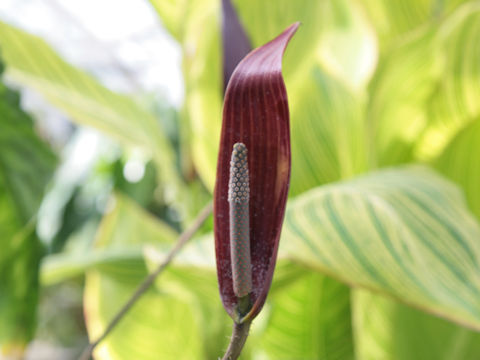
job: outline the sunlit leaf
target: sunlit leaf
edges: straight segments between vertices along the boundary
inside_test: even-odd
[[[318,101],[326,101],[323,97],[324,91],[312,92],[304,91],[303,83],[309,82],[313,72],[322,63],[322,69],[339,77],[346,87],[360,88],[369,78],[375,64],[376,52],[373,37],[358,6],[352,9],[346,1],[320,1],[302,0],[300,4],[289,1],[234,1],[233,4],[254,46],[260,46],[275,36],[294,21],[300,21],[302,35],[287,52],[284,66],[287,87],[294,107],[297,102],[306,102],[312,104]],[[191,137],[191,149],[195,167],[208,189],[213,190],[214,178],[217,158],[221,121],[222,83],[220,35],[220,2],[209,0],[189,2],[188,8],[182,43],[184,51],[184,68],[186,84],[186,108]],[[321,127],[317,120],[318,113],[299,110],[298,114],[292,113],[292,125],[302,128],[302,124],[306,121]],[[303,135],[292,132],[292,138],[300,143]],[[309,152],[314,151],[316,143],[304,144]],[[162,6],[158,1],[152,0],[157,9]],[[159,14],[162,19],[166,16],[164,11],[159,10]],[[320,133],[320,129],[312,129],[311,134]],[[328,133],[320,135],[332,138],[334,134]],[[310,169],[317,172],[321,169]]]
[[[470,2],[459,7],[443,21],[430,23],[400,38],[382,58],[370,88],[371,93],[367,116],[371,133],[375,141],[375,157],[379,166],[411,161],[412,159],[429,160],[437,156],[458,131],[479,115],[480,108],[476,100],[480,93],[480,71],[477,65],[480,60],[477,39],[480,34],[480,8],[476,2]]]
[[[438,170],[461,186],[465,193],[467,203],[474,214],[480,219],[480,188],[479,184],[480,174],[480,120],[476,120],[459,133],[448,145],[440,156],[435,160],[435,164]]]
[[[290,73],[303,70],[306,64],[310,64],[315,56],[315,48],[324,28],[328,12],[325,11],[328,5],[324,1],[308,0],[302,0],[295,2],[286,0],[272,1],[259,1],[249,0],[243,1],[233,0],[233,3],[252,43],[253,47],[257,47],[269,41],[280,33],[288,26],[294,22],[298,21],[302,24],[301,27],[302,36],[298,37],[297,41],[293,42],[285,58],[285,76],[288,77]]]
[[[188,24],[189,17],[191,14],[190,10],[193,8],[195,3],[201,3],[203,0],[150,0],[151,3],[159,15],[163,25],[177,40],[181,41],[185,31],[186,24]]]
[[[309,191],[295,199],[287,211],[283,232],[282,244],[291,257],[336,277],[350,284],[369,288],[391,295],[407,303],[465,325],[480,329],[480,271],[479,267],[480,245],[477,241],[480,235],[480,226],[466,208],[462,194],[455,186],[427,169],[413,167],[379,172],[347,182],[327,186]]]
[[[382,296],[373,294],[364,290],[355,290],[352,298],[354,318],[356,352],[358,360],[372,360],[376,359],[391,360],[450,360],[454,359],[471,360],[479,359],[480,353],[480,333],[468,329],[386,298]]]
[[[390,49],[392,43],[394,43],[404,36],[419,29],[421,27],[437,21],[452,11],[466,0],[408,0],[400,1],[378,0],[354,0],[364,9],[375,29],[384,50]]]
[[[273,37],[291,23],[296,21],[300,21],[302,35],[291,47],[285,57],[285,76],[287,88],[297,81],[301,81],[307,78],[312,65],[318,65],[319,60],[326,65],[338,75],[344,75],[343,79],[353,85],[359,85],[368,78],[374,64],[368,56],[376,57],[373,41],[373,34],[368,30],[363,14],[355,4],[347,0],[331,0],[327,1],[303,0],[294,2],[287,0],[262,1],[248,0],[234,0],[234,4],[254,46],[259,46]]]
[[[156,288],[143,295],[147,298],[137,304],[109,337],[99,347],[96,354],[99,359],[157,358],[174,359],[185,357],[212,359],[220,356],[226,345],[231,323],[221,304],[216,281],[213,236],[210,234],[193,240],[185,246],[165,272],[157,279]],[[88,331],[91,338],[98,336],[109,320],[147,274],[151,270],[163,261],[172,244],[172,232],[164,224],[153,218],[131,201],[117,195],[115,208],[103,221],[98,234],[98,245],[95,250],[84,254],[73,254],[48,260],[42,268],[44,281],[54,281],[87,271],[86,282],[85,307]],[[280,260],[272,290],[273,295],[279,294],[305,271],[287,260]],[[138,343],[145,344],[150,341],[145,349],[138,348]],[[190,346],[194,349],[183,349]]]
[[[191,359],[204,350],[196,327],[194,310],[184,301],[168,292],[151,289],[141,298],[139,302],[124,318],[114,331],[95,351],[96,359],[156,359],[160,358],[171,359]],[[129,297],[148,273],[144,261],[138,259],[129,263],[106,263],[87,272],[85,294],[85,310],[89,335],[93,339],[100,335],[108,322]],[[172,243],[174,236],[172,231],[140,210],[131,202],[119,197],[114,211],[105,218],[99,230],[96,246],[100,248],[135,247],[135,245],[151,246]]]
[[[366,132],[365,124],[362,115],[364,104],[340,81],[319,67],[313,67],[309,77],[295,93],[297,101],[291,102],[292,134],[292,165],[291,194],[296,195],[319,185],[351,177],[356,174],[365,171],[367,167],[366,138],[358,135]]]
[[[370,86],[370,99],[367,111],[368,133],[373,145],[373,160],[379,166],[385,166],[410,161],[414,158],[413,149],[418,138],[428,125],[429,118],[426,105],[434,93],[441,71],[441,60],[435,57],[435,31],[430,28],[425,28],[406,37],[393,49],[382,58]]]
[[[378,46],[376,36],[365,15],[362,8],[353,1],[349,0],[329,0],[330,6],[326,8],[324,30],[318,44],[317,55],[321,63],[330,71],[335,75],[342,79],[348,86],[357,91],[363,90],[374,72],[378,56]]]
[[[286,360],[295,359],[320,359],[343,360],[353,359],[353,343],[350,310],[350,291],[347,286],[323,275],[312,273],[305,274],[305,268],[303,274],[297,281],[270,297],[269,318],[266,330],[258,342],[258,351],[266,353],[270,359]]]
[[[194,320],[193,309],[177,298],[154,290],[149,290],[139,301],[136,305],[102,344],[95,350],[95,359],[194,359],[202,350],[202,345],[197,329],[193,326]],[[131,295],[137,285],[147,273],[126,267],[120,274],[113,274],[108,271],[93,271],[88,274],[85,290],[85,312],[90,337],[94,338],[100,334],[110,320]]]
[[[188,304],[192,310],[194,317],[193,325],[198,327],[197,336],[201,339],[203,356],[196,356],[197,358],[212,359],[220,357],[227,344],[231,323],[222,306],[218,293],[218,286],[214,267],[212,238],[208,237],[209,242],[196,241],[187,248],[182,257],[176,261],[176,265],[170,267],[157,281],[156,285],[159,291],[169,293]],[[149,267],[153,270],[164,258],[165,254],[147,252],[146,257],[149,261]],[[203,258],[194,266],[185,264],[185,260],[195,262],[194,258]],[[203,250],[210,250],[204,254]]]
[[[189,10],[194,14],[186,29],[183,41],[184,55],[184,66],[186,93],[186,100],[185,105],[189,128],[189,136],[193,162],[196,170],[209,190],[213,192],[221,124],[221,112],[223,96],[223,76],[221,52],[220,21],[220,2],[215,0],[208,0]]]
[[[480,93],[480,46],[477,40],[480,36],[480,6],[478,2],[471,2],[460,7],[442,24],[437,33],[438,50],[434,55],[443,61],[442,74],[431,100],[428,105],[429,109],[430,122],[428,127],[419,142],[417,152],[424,159],[429,159],[439,154],[445,145],[454,137],[456,133],[473,120],[480,116],[480,104],[478,100]]]

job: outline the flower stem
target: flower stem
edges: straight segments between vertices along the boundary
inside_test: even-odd
[[[251,321],[247,321],[243,323],[234,322],[233,329],[232,337],[231,338],[230,343],[224,356],[222,360],[237,360],[246,342],[249,332]]]

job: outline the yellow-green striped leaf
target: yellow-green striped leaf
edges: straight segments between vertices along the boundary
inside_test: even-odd
[[[195,322],[193,311],[186,303],[166,293],[161,294],[153,290],[144,294],[137,304],[122,320],[106,340],[99,345],[95,351],[95,359],[195,359],[202,350],[202,344],[196,327],[192,326]],[[107,272],[91,271],[86,278],[84,301],[85,313],[89,335],[93,338],[99,336],[110,320],[131,295],[135,288],[142,280],[146,273],[130,274],[128,268],[123,271],[122,276],[116,276]]]
[[[477,119],[459,133],[446,147],[441,155],[434,162],[438,170],[461,186],[465,193],[468,204],[473,213],[480,219],[480,188],[479,184],[480,174],[480,119]]]
[[[96,353],[98,359],[110,358],[115,359],[149,358],[175,359],[179,358],[212,359],[221,356],[227,344],[231,321],[221,305],[215,271],[213,235],[207,234],[188,243],[157,281],[155,290],[149,291],[99,347]],[[43,268],[44,280],[57,281],[62,275],[69,276],[87,270],[85,307],[89,337],[95,338],[147,273],[163,261],[171,246],[172,232],[163,224],[146,213],[131,201],[117,195],[115,208],[103,220],[97,236],[97,245],[95,250],[82,255],[74,254],[46,262]],[[272,304],[270,320],[258,318],[248,345],[253,353],[258,350],[274,359],[279,352],[274,347],[280,340],[291,344],[290,354],[304,355],[313,354],[317,350],[336,359],[342,359],[343,354],[352,354],[352,345],[348,287],[318,274],[308,274],[308,270],[286,259],[284,255],[278,262],[269,298]],[[288,321],[302,331],[302,335],[287,331],[282,324]],[[309,307],[303,307],[303,295],[310,294]],[[328,344],[319,348],[317,339],[323,338]],[[319,338],[310,338],[309,332],[314,329]],[[331,304],[333,310],[325,313],[321,310]],[[320,312],[323,317],[317,318],[313,315]],[[141,252],[145,255],[146,265],[142,257]]]
[[[462,360],[475,360],[480,358],[480,333],[468,329],[444,320],[435,316],[418,310],[379,295],[373,294],[367,290],[353,290],[352,303],[353,319],[357,360],[451,360],[455,359]]]
[[[295,101],[291,99],[291,126],[292,158],[291,195],[296,195],[316,186],[341,179],[349,178],[367,169],[367,159],[365,139],[365,125],[362,115],[365,106],[358,99],[342,82],[319,67],[313,67],[309,76],[295,92]]]
[[[348,287],[326,276],[303,269],[303,274],[297,281],[273,295],[265,311],[269,316],[267,329],[254,348],[257,352],[262,352],[268,355],[270,359],[284,360],[299,359],[314,359],[347,360],[354,358],[353,349],[352,326],[350,312],[350,291]]]
[[[429,22],[414,31],[409,32],[390,45],[389,51],[383,54],[369,89],[370,99],[367,115],[369,130],[375,141],[375,157],[378,165],[382,166],[411,161],[413,159],[425,161],[436,157],[457,132],[480,115],[480,106],[477,100],[480,95],[480,53],[477,39],[480,35],[480,6],[478,2],[472,1],[459,6],[450,14],[440,21]]]
[[[391,295],[402,301],[457,322],[480,330],[480,226],[466,208],[463,195],[455,186],[429,170],[419,167],[385,170],[346,182],[314,189],[296,198],[287,211],[281,244],[291,257],[336,277],[349,284],[368,288]]]
[[[372,159],[379,166],[385,166],[410,161],[414,156],[414,145],[424,130],[428,126],[429,118],[426,105],[433,95],[441,72],[441,60],[435,56],[435,30],[427,27],[404,38],[389,52],[381,58],[375,74],[369,88],[370,98],[367,114],[368,129],[374,153]]]
[[[285,54],[284,65],[284,74],[288,89],[295,82],[301,82],[309,76],[312,65],[324,64],[334,73],[353,86],[360,86],[367,80],[373,67],[376,56],[376,50],[374,36],[370,30],[362,9],[350,0],[330,0],[326,1],[308,0],[301,0],[293,2],[288,0],[268,0],[264,1],[246,0],[235,0],[234,4],[245,27],[254,47],[262,45],[274,37],[290,24],[296,21],[301,21],[300,35],[289,47],[289,51]]]
[[[210,270],[206,273],[198,268],[191,272],[192,265],[182,267],[182,262],[168,269],[159,281],[158,289],[153,288],[146,292],[139,301],[122,320],[108,338],[99,345],[95,352],[96,359],[179,359],[212,358],[218,355],[226,339],[226,330],[222,325],[226,322],[217,293],[214,271],[213,252],[212,250]],[[98,263],[88,269],[86,276],[84,304],[88,331],[90,338],[94,339],[99,336],[112,317],[132,294],[149,272],[142,256],[130,259],[120,258],[115,261]],[[149,247],[165,250],[162,255],[161,260],[175,239],[175,233],[165,225],[149,215],[130,200],[117,195],[115,209],[103,219],[96,239],[96,249],[115,252],[116,249],[130,249],[133,254],[138,254],[138,250],[148,251]],[[218,312],[210,312],[211,329],[207,332],[201,331],[202,315],[217,304]],[[204,302],[198,302],[194,291],[178,290],[187,287],[186,282],[202,288]],[[198,246],[192,243],[193,249],[189,253],[199,256]],[[215,314],[222,314],[223,318],[218,316],[219,327],[215,326],[213,319]],[[191,264],[196,262],[186,254],[184,258]],[[217,346],[215,354],[206,354]]]
[[[293,194],[323,183],[338,179],[340,175],[350,176],[365,168],[363,137],[364,128],[359,129],[362,116],[362,97],[357,98],[351,88],[358,87],[367,80],[374,67],[375,49],[371,49],[372,37],[358,8],[352,9],[346,1],[321,1],[303,0],[299,3],[286,0],[250,1],[232,1],[254,47],[270,40],[294,21],[301,21],[299,37],[286,52],[283,68],[291,110],[292,142],[297,144],[292,150],[296,175],[292,177]],[[184,68],[186,83],[186,107],[191,136],[192,157],[197,171],[209,189],[213,189],[218,149],[221,120],[222,94],[222,76],[220,42],[220,2],[211,0],[193,1],[186,5],[188,18],[182,38],[182,46],[184,50]],[[333,156],[326,168],[318,164],[329,157],[314,156],[323,137],[327,142],[321,150],[322,156],[333,151]],[[347,146],[343,151],[334,142],[345,135],[349,134],[341,143]],[[161,19],[166,16],[157,0],[152,0],[159,11]],[[358,54],[363,61],[352,61]],[[345,48],[352,52],[345,54]],[[323,125],[323,119],[329,120]],[[356,131],[363,135],[357,136]]]
[[[480,2],[469,2],[456,10],[442,25],[439,29],[437,35],[438,50],[433,55],[442,61],[442,69],[438,84],[430,101],[427,105],[430,119],[429,125],[419,142],[417,152],[422,159],[430,159],[440,153],[445,145],[454,137],[456,133],[473,120],[480,116],[480,104],[478,100],[480,96],[480,45],[478,41],[480,34]]]
[[[410,32],[415,31],[419,28],[430,23],[436,22],[466,0],[405,0],[401,1],[379,0],[356,0],[363,8],[368,15],[370,22],[374,27],[381,43],[381,47],[385,50],[389,49],[392,44]]]

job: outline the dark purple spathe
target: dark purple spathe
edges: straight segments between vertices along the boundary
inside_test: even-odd
[[[249,232],[251,257],[252,287],[251,297],[253,306],[247,317],[251,319],[256,316],[264,304],[271,282],[275,265],[279,238],[284,215],[289,183],[291,162],[288,103],[286,90],[281,71],[283,53],[290,39],[300,25],[296,22],[272,41],[254,50],[241,61],[233,73],[226,91],[223,113],[223,119],[214,198],[214,215],[217,273],[222,301],[228,313],[235,318],[234,311],[237,299],[233,289],[232,270],[230,247],[230,235],[228,189],[231,153],[234,143],[244,143],[248,151],[248,165],[250,184],[249,213]]]

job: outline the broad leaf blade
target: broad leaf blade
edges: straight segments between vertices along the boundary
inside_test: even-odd
[[[299,21],[302,25],[302,35],[291,46],[291,51],[285,55],[285,77],[288,90],[295,82],[307,79],[312,66],[322,63],[348,83],[356,87],[368,79],[374,63],[369,61],[370,56],[375,59],[375,53],[374,38],[366,22],[362,9],[350,0],[331,0],[327,1],[305,0],[299,0],[294,2],[287,0],[266,1],[244,0],[232,0],[254,46],[259,46],[273,37],[294,21]]]
[[[359,137],[347,129],[351,118],[344,119],[338,115],[355,108],[356,120],[361,120],[364,93],[353,93],[350,88],[360,91],[370,76],[375,64],[376,52],[373,36],[361,10],[347,1],[327,1],[305,0],[296,3],[288,0],[272,1],[247,1],[232,1],[240,19],[253,45],[260,46],[275,36],[293,21],[300,21],[302,35],[291,44],[284,61],[285,68],[284,75],[292,106],[291,113],[292,125],[297,127],[291,138],[302,146],[299,150],[292,148],[292,156],[297,164],[296,173],[292,180],[292,187],[295,193],[304,190],[307,183],[317,187],[323,182],[316,182],[316,172],[323,171],[323,167],[297,166],[305,157],[302,152],[314,155],[320,143],[316,141],[303,142],[306,131],[310,140],[315,133],[330,140],[346,130],[359,142],[363,141],[363,131]],[[185,3],[187,17],[182,45],[185,51],[184,66],[187,93],[186,98],[187,117],[191,128],[192,156],[196,170],[209,189],[213,189],[221,122],[221,106],[222,94],[220,20],[219,1],[201,0]],[[334,108],[330,105],[336,118],[330,118],[330,123],[338,125],[324,128],[319,120],[317,103],[328,104],[329,98],[321,97],[331,92],[339,95]],[[346,150],[342,156],[343,164],[335,164],[334,174],[350,168],[353,156],[357,173],[364,170],[364,151],[358,151],[358,147],[354,145],[355,151],[350,155]],[[332,84],[333,89],[319,87],[331,84],[318,84],[318,88],[314,86],[308,86],[312,91],[305,91],[305,83],[311,83],[311,77],[320,67],[327,78],[331,78],[333,74],[341,80],[339,86]],[[347,93],[343,103],[341,95],[344,89]],[[152,0],[158,8],[162,6],[161,2]],[[355,104],[351,105],[352,95],[356,95]],[[162,19],[166,16],[164,11],[158,11]],[[304,184],[294,184],[307,178]],[[303,125],[307,120],[312,128]],[[307,106],[296,106],[301,103]],[[168,0],[164,5],[168,8]],[[359,56],[362,61],[356,61]]]
[[[294,91],[297,101],[293,102],[291,107],[292,121],[292,162],[291,195],[295,196],[319,185],[352,177],[357,174],[367,170],[367,161],[366,144],[364,134],[366,130],[362,112],[366,110],[364,105],[355,94],[351,91],[338,79],[328,73],[325,69],[315,66],[299,88]]]
[[[95,351],[95,359],[190,359],[195,358],[203,349],[196,328],[192,326],[194,319],[193,309],[177,298],[165,293],[161,294],[153,290],[144,294],[137,304],[122,320],[108,338],[99,345]],[[85,311],[89,333],[92,338],[98,337],[111,319],[119,309],[128,299],[147,273],[134,268],[127,268],[117,275],[107,272],[92,271],[88,274],[85,291]]]
[[[475,360],[480,357],[480,333],[473,331],[426,313],[420,311],[365,290],[354,290],[352,298],[354,318],[356,352],[358,360],[373,360],[377,359],[392,360],[450,360],[454,359]]]
[[[181,299],[168,289],[168,285],[160,292],[152,288],[144,294],[140,300],[122,320],[108,338],[99,345],[95,352],[96,358],[101,359],[188,359],[195,358],[204,351],[197,325],[195,311],[185,299]],[[118,310],[131,295],[148,273],[144,260],[140,257],[134,261],[113,262],[100,264],[86,273],[85,310],[89,335],[92,339],[98,336]],[[147,246],[171,246],[176,234],[165,225],[154,219],[136,206],[133,202],[118,196],[115,209],[103,219],[96,242],[97,248],[108,250],[119,248],[141,249]]]
[[[303,269],[303,274],[296,281],[270,297],[269,306],[270,314],[267,327],[258,344],[259,350],[264,352],[272,359],[284,360],[297,359],[315,359],[348,360],[354,358],[350,308],[350,291],[348,287],[326,276]]]
[[[466,0],[407,0],[399,2],[394,2],[387,0],[377,0],[373,1],[365,0],[356,0],[367,14],[371,23],[375,29],[378,37],[381,44],[382,52],[388,51],[395,42],[424,26],[435,22],[448,14]]]
[[[466,209],[463,197],[456,187],[423,167],[379,172],[354,180],[309,191],[296,199],[288,209],[284,226],[282,244],[291,257],[324,271],[350,284],[370,288],[393,296],[404,302],[473,328],[480,329],[480,245],[477,240],[480,236],[480,226]]]
[[[404,38],[389,52],[380,61],[370,86],[370,99],[367,110],[368,128],[370,138],[373,144],[374,155],[373,160],[379,167],[412,161],[415,156],[414,151],[415,143],[428,125],[429,120],[427,104],[433,95],[441,73],[441,61],[436,56],[436,34],[435,29],[425,28]]]
[[[208,359],[217,358],[225,348],[231,326],[231,322],[220,303],[216,278],[213,243],[213,234],[190,241],[156,282],[156,289],[145,294],[145,300],[139,302],[119,325],[102,343],[96,353],[98,359],[112,359],[151,358],[174,359],[181,358]],[[144,252],[148,269],[152,269],[164,259],[171,246],[168,228],[151,217],[131,201],[117,195],[115,209],[104,218],[98,236],[98,248],[93,252],[79,256],[73,255],[44,267],[45,279],[54,279],[62,274],[62,263],[69,275],[71,268],[68,264],[69,259],[73,262],[77,261],[75,271],[81,271],[82,263],[87,265],[86,287],[85,302],[87,325],[91,339],[100,334],[115,312],[133,291],[146,274],[145,262],[139,252]],[[280,295],[306,271],[286,259],[278,264],[272,293]]]
[[[389,52],[384,54],[371,84],[368,117],[371,126],[370,131],[374,137],[377,163],[381,166],[410,161],[416,159],[427,161],[438,156],[455,134],[480,114],[480,108],[478,104],[480,72],[477,65],[479,61],[476,39],[480,36],[480,6],[475,2],[467,2],[441,22],[430,22],[417,30],[402,37],[392,45]]]
[[[477,120],[458,133],[456,137],[448,144],[440,156],[434,162],[436,168],[446,176],[454,181],[461,186],[465,193],[467,201],[473,213],[480,219],[480,188],[479,184],[480,174],[480,120]]]
[[[191,17],[186,28],[182,44],[185,53],[184,62],[184,67],[186,94],[186,115],[189,127],[191,139],[191,156],[196,170],[207,188],[213,193],[215,179],[216,161],[220,136],[223,89],[220,23],[220,2],[216,0],[206,0],[201,2],[193,1],[188,11]]]
[[[438,50],[434,55],[443,61],[442,74],[435,92],[428,106],[430,121],[429,125],[419,142],[417,152],[422,159],[430,159],[438,155],[455,134],[472,121],[480,116],[480,104],[478,100],[480,93],[480,70],[478,66],[480,59],[477,40],[480,36],[480,5],[476,2],[468,2],[462,6],[449,17],[445,21],[439,29],[437,34]]]

